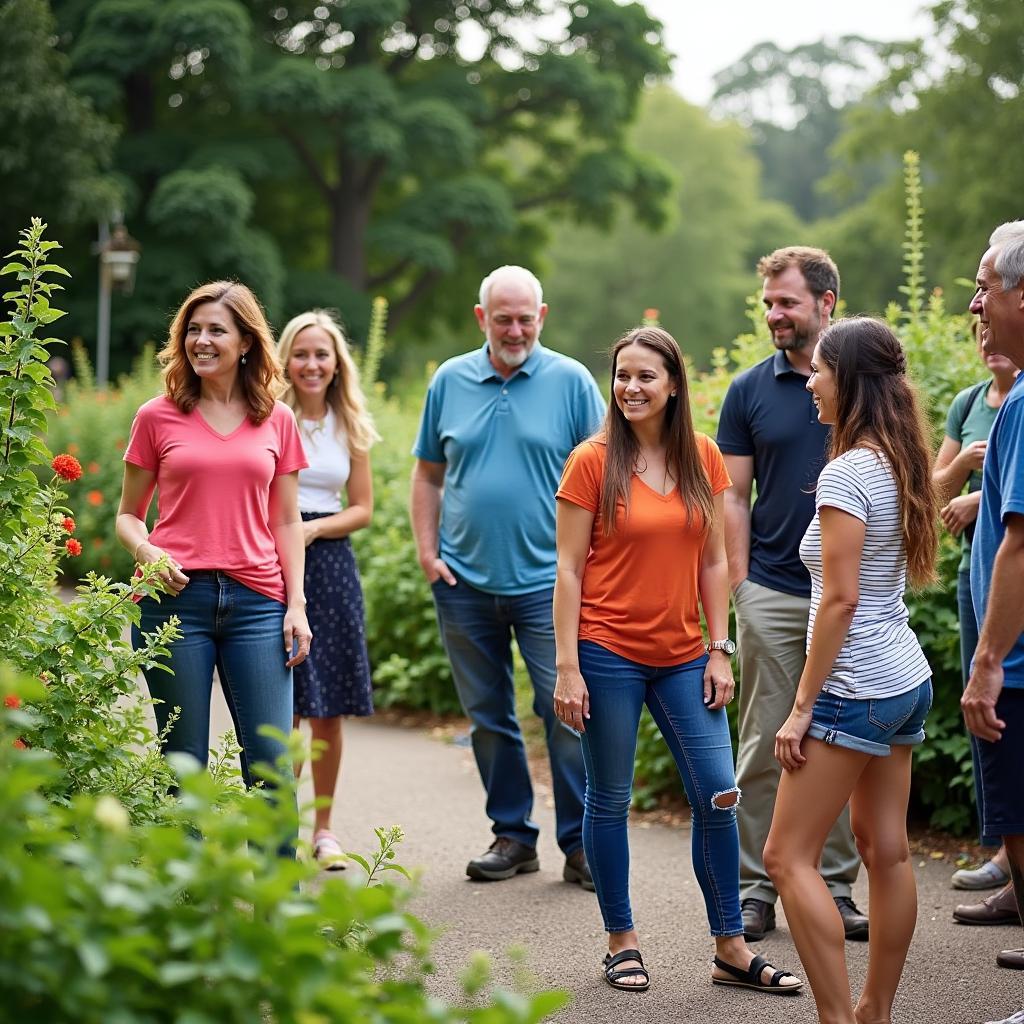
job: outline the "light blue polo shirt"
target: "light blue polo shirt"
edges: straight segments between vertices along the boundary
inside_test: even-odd
[[[1024,515],[1024,372],[1016,378],[1007,397],[997,415],[990,434],[983,468],[982,495],[971,554],[971,593],[979,625],[983,622],[991,588],[995,557],[1005,534],[1005,519],[1010,514]],[[1005,688],[1024,688],[1024,636],[1021,636],[1003,661]]]
[[[422,460],[446,464],[440,531],[440,555],[459,577],[478,589],[493,594],[513,596],[553,587],[556,573],[555,530],[555,496],[566,457],[600,425],[605,406],[592,375],[581,363],[542,347],[538,341],[522,366],[507,381],[491,365],[486,341],[479,350],[450,359],[439,367],[429,387],[413,455]]]

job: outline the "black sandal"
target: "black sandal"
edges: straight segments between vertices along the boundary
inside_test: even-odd
[[[718,985],[750,988],[773,994],[796,994],[803,986],[802,980],[794,985],[783,986],[781,983],[784,978],[796,978],[792,973],[784,970],[776,970],[763,955],[758,955],[753,958],[748,969],[744,970],[722,960],[716,956],[713,960],[713,965],[730,974],[733,978],[724,978],[712,977],[713,983]],[[768,983],[762,982],[762,973],[766,967],[774,971]]]
[[[650,986],[650,976],[644,965],[639,951],[635,949],[625,949],[614,955],[608,953],[603,962],[605,979],[610,986],[621,991],[644,991]],[[628,961],[635,961],[641,966],[617,970],[618,965]],[[639,977],[643,979],[640,983],[623,982],[624,978]]]

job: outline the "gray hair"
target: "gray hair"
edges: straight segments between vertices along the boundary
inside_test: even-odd
[[[994,268],[1001,278],[1003,290],[1008,290],[1017,287],[1024,279],[1024,219],[1004,223],[995,229],[989,239],[990,247],[1000,246],[994,262]]]
[[[487,309],[490,291],[499,278],[506,277],[516,278],[530,286],[535,295],[538,310],[543,303],[543,290],[539,280],[529,269],[516,265],[504,265],[496,269],[486,276],[481,283],[479,293],[479,304],[485,310]]]

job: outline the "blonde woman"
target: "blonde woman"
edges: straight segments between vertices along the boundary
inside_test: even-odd
[[[321,743],[321,753],[311,766],[316,801],[313,855],[327,870],[343,869],[345,861],[340,842],[331,829],[332,804],[342,757],[342,715],[366,716],[373,713],[371,682],[365,638],[363,596],[349,536],[370,523],[374,511],[369,448],[379,439],[360,387],[358,372],[339,324],[326,311],[312,310],[291,319],[282,332],[277,349],[287,378],[282,400],[294,410],[309,466],[299,473],[298,498],[306,549],[305,580],[309,618],[318,643],[294,679],[294,725],[308,718],[314,740]]]

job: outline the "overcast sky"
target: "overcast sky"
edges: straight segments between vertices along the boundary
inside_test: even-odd
[[[712,75],[737,59],[754,44],[769,40],[787,49],[798,44],[853,34],[886,41],[921,37],[932,25],[921,0],[850,0],[846,2],[824,2],[820,0],[722,0],[709,4],[692,0],[642,0],[648,11],[665,25],[665,45],[675,56],[674,85],[688,101],[702,105],[712,96]]]

